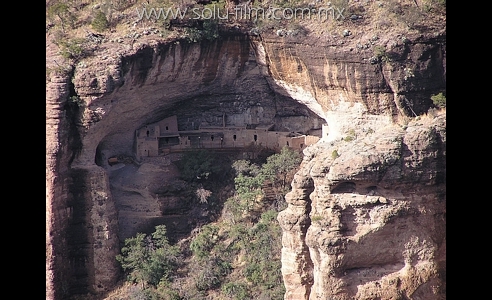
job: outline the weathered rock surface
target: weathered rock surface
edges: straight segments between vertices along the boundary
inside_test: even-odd
[[[101,265],[107,274],[93,273],[98,267],[90,249],[109,242],[103,237],[89,230],[81,231],[80,241],[71,240],[69,233],[81,226],[90,228],[107,227],[112,245],[108,245],[111,249],[125,238],[163,222],[177,223],[176,228],[171,226],[169,230],[188,231],[190,221],[174,214],[183,208],[179,191],[167,192],[164,187],[175,185],[168,175],[176,176],[177,172],[165,164],[125,166],[123,170],[115,170],[108,165],[108,158],[115,155],[133,157],[135,129],[172,115],[178,115],[179,129],[192,129],[202,125],[222,126],[223,116],[227,114],[226,125],[273,124],[280,130],[301,131],[320,129],[324,120],[291,98],[274,93],[258,66],[248,36],[233,35],[214,42],[190,43],[179,42],[144,45],[135,49],[120,48],[100,51],[104,54],[114,54],[109,58],[91,57],[79,63],[73,71],[59,77],[55,72],[47,83],[47,224],[47,266],[48,294],[55,298],[75,293],[107,291],[110,287],[109,278],[115,283],[119,274],[112,266],[118,246],[105,254],[114,256]],[[110,211],[98,220],[88,218],[97,196],[73,188],[72,182],[90,182],[92,177],[99,176],[103,171],[109,179],[108,184],[100,187],[112,209],[117,208],[118,218]],[[76,258],[79,262],[77,266],[68,264]],[[118,221],[117,227],[107,225]],[[90,189],[90,184],[85,183],[84,187]],[[73,178],[83,173],[83,178]],[[163,170],[154,170],[159,165]]]
[[[375,128],[368,133],[354,126],[356,138],[352,141],[339,140],[335,141],[322,141],[304,150],[304,160],[292,183],[292,190],[287,196],[288,208],[280,213],[278,219],[283,229],[282,270],[287,291],[285,299],[445,299],[445,259],[446,252],[445,239],[446,210],[445,203],[445,168],[446,120],[444,114],[434,118],[427,118],[410,122],[405,130],[394,124]]]
[[[108,168],[107,159],[114,155],[132,156],[134,130],[142,126],[172,115],[179,115],[179,128],[189,129],[197,124],[221,126],[224,114],[228,114],[227,124],[249,124],[253,115],[257,123],[274,123],[276,127],[292,131],[305,131],[328,122],[329,132],[320,143],[305,150],[305,159],[292,184],[294,190],[288,195],[289,207],[278,217],[283,229],[282,270],[287,290],[286,299],[395,299],[406,296],[421,299],[445,294],[443,277],[445,273],[445,199],[445,117],[428,124],[410,123],[406,131],[394,124],[398,116],[420,114],[432,106],[429,96],[445,88],[445,34],[431,37],[407,37],[411,42],[394,43],[392,64],[371,63],[372,52],[354,51],[356,40],[343,46],[307,39],[301,42],[270,38],[252,39],[236,33],[213,42],[191,43],[176,42],[103,45],[95,55],[80,62],[64,76],[52,76],[47,84],[47,268],[47,299],[60,299],[68,294],[108,291],[116,281],[118,273],[114,263],[120,232],[124,237],[137,229],[116,225],[117,214],[155,218],[164,212],[163,203],[172,207],[175,200],[156,201],[155,193],[144,194],[145,183],[138,183],[136,196],[128,198],[128,183],[121,185]],[[136,199],[143,200],[125,212],[124,204]],[[405,78],[406,66],[414,66],[412,78]],[[342,141],[347,135],[354,136],[353,142]],[[162,172],[147,168],[146,175]],[[80,102],[69,101],[69,96],[77,96]],[[335,159],[331,156],[334,149],[341,155]]]
[[[275,94],[259,69],[248,37],[234,35],[212,42],[192,43],[180,42],[152,45],[145,45],[111,62],[95,60],[88,60],[83,68],[74,70],[74,82],[77,93],[83,101],[85,106],[81,122],[83,126],[83,148],[75,164],[92,164],[96,155],[96,148],[103,162],[111,155],[120,154],[133,155],[133,144],[128,142],[133,140],[135,129],[172,115],[178,115],[178,126],[180,130],[188,130],[197,129],[199,125],[206,126],[222,126],[223,119],[226,115],[226,125],[244,126],[248,124],[276,124],[277,128],[292,131],[307,131],[312,128],[320,128],[323,119],[289,97]]]

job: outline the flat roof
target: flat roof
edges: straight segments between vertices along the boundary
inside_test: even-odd
[[[178,137],[180,136],[179,133],[174,133],[170,134],[162,134],[158,136],[159,138],[164,137]]]

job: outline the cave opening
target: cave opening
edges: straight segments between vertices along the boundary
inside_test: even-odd
[[[170,91],[171,86],[164,88],[158,84],[143,85],[139,93],[140,104],[122,110],[127,115],[120,115],[111,123],[107,123],[107,133],[100,141],[95,150],[94,162],[108,171],[112,199],[118,213],[118,235],[121,246],[125,239],[133,236],[138,232],[151,233],[156,225],[166,225],[171,243],[177,243],[180,239],[189,237],[193,230],[216,220],[228,197],[232,196],[234,175],[229,171],[225,172],[212,183],[197,175],[193,178],[205,191],[213,191],[211,196],[201,203],[195,194],[201,189],[196,185],[192,191],[189,184],[182,181],[182,174],[178,167],[179,157],[195,150],[207,150],[222,159],[208,166],[230,168],[231,163],[224,159],[254,158],[252,162],[264,159],[285,145],[301,150],[307,146],[307,141],[299,142],[301,135],[320,138],[321,126],[325,121],[302,104],[290,97],[274,91],[261,73],[249,70],[241,73],[231,84],[219,86],[211,80],[205,87],[183,89]],[[112,165],[105,164],[105,158],[132,156],[132,160]],[[158,94],[162,95],[162,90],[166,90],[166,95],[173,93],[173,98],[153,97]],[[250,85],[239,84],[245,80],[252,82],[256,90],[252,94]],[[243,64],[242,68],[259,68],[255,63]],[[244,156],[246,147],[251,152],[261,152]],[[111,97],[126,97],[123,93]],[[293,131],[301,134],[290,135]],[[241,55],[250,54],[249,50]],[[138,111],[138,115],[131,114]]]
[[[102,146],[103,145],[99,144],[98,145],[96,148],[96,152],[94,161],[97,166],[103,166],[103,161],[102,152],[101,150]]]
[[[185,191],[185,185],[179,180],[180,175],[173,161],[174,157],[197,148],[208,148],[225,157],[231,144],[239,149],[250,146],[253,130],[261,131],[271,124],[278,131],[308,133],[320,131],[319,125],[312,125],[321,120],[304,106],[285,94],[279,93],[271,86],[277,79],[271,68],[273,66],[278,74],[286,75],[286,83],[295,82],[296,78],[290,76],[306,75],[312,78],[311,85],[321,92],[325,86],[321,85],[315,75],[325,75],[339,80],[343,75],[326,72],[325,64],[293,64],[282,74],[283,62],[276,63],[277,46],[267,41],[256,43],[247,37],[222,38],[219,41],[203,41],[199,43],[182,43],[159,45],[157,47],[145,45],[145,42],[127,52],[123,52],[118,63],[121,68],[121,90],[111,88],[109,98],[95,90],[83,91],[87,87],[95,89],[104,85],[104,76],[86,83],[79,90],[92,106],[86,113],[98,112],[92,108],[99,108],[107,113],[102,120],[82,119],[82,103],[72,82],[69,83],[68,101],[64,105],[66,126],[59,133],[64,144],[60,145],[60,153],[69,157],[69,165],[76,159],[84,146],[83,141],[91,146],[84,149],[92,156],[81,159],[82,164],[92,164],[105,168],[110,176],[111,200],[116,202],[121,230],[129,233],[161,224],[177,224],[169,227],[172,232],[201,225],[193,222],[203,216],[212,205],[217,205],[216,198],[195,205],[207,209],[195,210],[189,199],[196,197],[196,191]],[[402,83],[402,93],[395,91],[403,111],[412,116],[423,114],[430,105],[431,89],[420,87],[420,81],[433,81],[442,77],[440,73],[423,73],[424,65],[417,65],[416,70],[421,71],[415,79],[393,81],[397,72],[393,72],[391,78],[382,78],[388,82]],[[89,274],[85,268],[97,260],[91,261],[90,248],[85,262],[75,248],[93,243],[74,221],[68,231],[71,236],[70,246],[76,245],[71,250],[69,264],[78,271],[75,275],[83,277]],[[72,173],[70,193],[75,194],[69,205],[75,204],[73,214],[81,223],[86,210],[84,200],[88,206],[91,202],[89,181],[83,181],[84,174]],[[148,143],[140,145],[134,131],[169,116],[178,116],[177,125],[180,131],[199,130],[201,135],[162,136],[163,131],[174,133],[172,126],[142,131],[141,138],[148,138]],[[385,189],[370,185],[365,191],[366,183],[343,182],[333,188],[332,193],[366,192],[369,195],[386,192]],[[270,146],[266,144],[273,140],[276,147],[287,146],[303,148],[309,146],[305,142],[277,137],[271,140],[264,132],[253,134],[254,143]],[[124,163],[109,167],[105,162],[108,157],[121,157],[121,153],[133,157]],[[436,183],[445,183],[445,160],[439,161]],[[287,59],[300,54],[305,44],[293,44],[287,56],[279,56]],[[373,91],[363,85],[361,89],[365,97],[385,88],[378,80]],[[265,42],[264,54],[252,48]],[[367,76],[361,68],[361,78],[369,83],[373,77]],[[352,223],[353,211],[347,210],[345,218]],[[267,55],[264,63],[262,59],[253,57],[259,54]],[[218,135],[209,132],[228,131],[230,134]],[[404,92],[409,85],[416,95]],[[310,51],[302,54],[304,58],[312,58]],[[425,64],[428,57],[422,56],[418,60]],[[179,144],[191,147],[184,149],[176,149]],[[110,68],[94,71],[112,72]],[[140,148],[143,159],[137,160]],[[445,157],[445,152],[438,152],[439,157]],[[256,63],[262,60],[261,71]],[[83,224],[90,231],[92,224]],[[77,75],[88,70],[78,69]],[[200,221],[210,221],[210,215]],[[94,52],[94,58],[98,59],[98,51]],[[218,144],[225,149],[214,149]],[[404,48],[410,50],[413,42]],[[311,202],[308,205],[308,215],[311,210]],[[312,262],[308,262],[307,268],[312,268]],[[114,78],[107,74],[108,82]],[[355,74],[351,68],[347,74]],[[338,55],[336,64],[340,67]]]
[[[356,190],[356,185],[354,182],[350,182],[348,181],[346,182],[341,182],[336,185],[331,191],[332,194],[345,193],[354,193]]]

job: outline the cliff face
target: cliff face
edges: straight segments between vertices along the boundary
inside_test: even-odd
[[[72,88],[68,77],[52,77],[47,87],[47,117],[46,128],[47,136],[46,229],[47,258],[46,262],[47,282],[47,299],[60,299],[69,294],[104,291],[113,286],[118,274],[118,267],[114,259],[119,250],[117,231],[117,220],[115,206],[109,190],[108,174],[101,168],[97,166],[82,169],[69,167],[79,148],[80,142],[77,128],[73,121],[78,113],[78,108],[67,99]]]
[[[322,119],[305,107],[290,98],[274,93],[258,67],[249,38],[241,35],[232,35],[216,41],[197,43],[176,42],[164,44],[144,45],[110,61],[93,60],[84,62],[83,67],[75,70],[74,81],[78,94],[86,105],[81,121],[84,127],[84,134],[82,153],[76,159],[75,164],[92,164],[96,156],[96,148],[102,161],[115,154],[132,155],[134,150],[132,141],[137,128],[173,115],[178,115],[178,126],[180,130],[191,130],[203,126],[222,126],[225,115],[225,125],[245,126],[247,124],[275,124],[276,128],[292,131],[307,131],[313,128],[321,128]]]
[[[250,39],[244,35],[233,34],[217,41],[198,43],[175,42],[169,43],[147,43],[131,48],[119,44],[107,46],[96,56],[85,59],[64,76],[53,75],[47,85],[47,226],[47,273],[48,295],[55,298],[76,293],[109,291],[118,278],[119,272],[114,258],[118,251],[120,241],[171,217],[164,214],[182,210],[179,182],[168,176],[176,173],[165,159],[155,165],[145,163],[135,166],[129,165],[122,169],[108,166],[108,158],[116,155],[134,157],[134,131],[143,126],[177,114],[179,130],[191,130],[203,126],[245,126],[251,124],[267,125],[272,123],[277,130],[307,132],[314,129],[320,131],[323,119],[291,98],[274,92],[257,64]],[[180,221],[177,230],[184,230],[187,221],[175,215],[173,221]]]
[[[417,36],[410,40],[400,41],[396,38],[381,41],[391,49],[391,61],[387,63],[371,63],[371,52],[356,51],[357,46],[349,40],[344,46],[325,45],[304,43],[279,43],[266,41],[262,44],[272,79],[283,91],[299,101],[305,103],[327,121],[329,132],[320,142],[304,150],[304,160],[292,183],[292,190],[287,196],[288,208],[280,213],[278,218],[283,230],[282,271],[286,288],[286,299],[445,299],[445,175],[446,123],[445,112],[436,117],[427,116],[410,121],[401,115],[414,116],[426,111],[430,105],[430,95],[443,88],[445,81],[445,36],[426,37]],[[408,76],[408,66],[412,66],[412,76]]]
[[[65,76],[52,76],[47,86],[47,298],[56,299],[68,294],[109,291],[119,275],[114,257],[117,253],[121,230],[122,207],[111,193],[112,181],[106,159],[114,155],[133,156],[135,129],[172,115],[178,115],[178,127],[189,130],[197,124],[221,126],[226,114],[227,125],[252,123],[273,124],[282,130],[305,131],[320,128],[325,121],[330,129],[319,143],[304,150],[304,160],[287,197],[289,207],[278,216],[283,229],[282,270],[287,291],[285,299],[386,299],[401,298],[424,299],[430,295],[443,295],[445,270],[445,117],[410,122],[405,129],[395,123],[399,117],[424,113],[431,105],[430,96],[445,88],[445,36],[388,37],[381,43],[391,43],[392,63],[372,62],[373,52],[356,47],[361,40],[351,39],[343,45],[307,39],[296,42],[276,37],[250,38],[241,34],[234,34],[213,42],[191,43],[160,43],[153,41],[133,45],[105,44],[96,55],[80,62]],[[77,96],[79,100],[71,101],[69,96]],[[141,183],[141,190],[149,188]]]
[[[278,219],[284,231],[283,240],[282,269],[287,291],[285,299],[445,299],[445,222],[446,218],[445,199],[445,115],[432,119],[424,119],[410,122],[405,130],[395,125],[382,126],[367,132],[355,129],[356,141],[341,140],[329,142],[321,142],[305,150],[303,163],[292,184],[293,189],[287,196],[288,208],[280,213]]]
[[[66,151],[67,145],[61,145],[59,141],[68,139],[60,130],[61,127],[65,127],[63,117],[60,112],[64,104],[62,99],[68,98],[68,78],[53,77],[47,87],[46,132],[47,137],[46,150],[47,157],[46,162],[46,287],[47,299],[54,299],[56,294],[57,286],[61,286],[59,277],[62,272],[61,267],[64,262],[63,253],[66,253],[66,238],[64,233],[68,220],[68,214],[66,210],[66,194],[63,190],[63,180],[68,168],[68,158],[64,162],[60,158],[62,153]]]

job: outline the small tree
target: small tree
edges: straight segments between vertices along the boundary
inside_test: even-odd
[[[128,280],[135,283],[139,283],[143,286],[150,285],[157,286],[161,280],[170,280],[172,272],[178,267],[179,247],[170,245],[166,236],[166,229],[165,225],[160,225],[155,227],[155,232],[148,236],[142,233],[138,233],[135,237],[129,238],[125,240],[125,245],[121,250],[121,254],[115,258],[119,261],[124,270],[128,272]]]
[[[87,52],[85,44],[86,43],[86,39],[82,38],[72,38],[74,39],[65,40],[61,40],[57,41],[57,45],[59,46],[60,50],[60,54],[66,59],[71,59],[78,60],[86,56]]]
[[[247,284],[240,282],[231,282],[224,284],[222,287],[222,292],[229,297],[233,299],[242,300],[251,299],[251,296],[249,295],[248,288]]]
[[[69,9],[69,5],[66,3],[62,2],[58,2],[52,5],[47,9],[48,17],[52,22],[53,22],[57,21],[54,19],[58,19],[63,30],[64,30],[66,25],[68,25],[72,28],[74,28],[76,19],[76,17]]]
[[[265,176],[260,174],[256,176],[246,176],[240,173],[235,179],[235,186],[236,192],[240,202],[244,202],[246,203],[245,207],[248,211],[252,206],[254,202],[257,198],[263,194],[262,187],[265,180]]]
[[[237,175],[242,174],[242,175],[251,176],[256,176],[260,173],[260,169],[258,165],[254,164],[247,160],[237,160],[233,162],[232,167],[235,171]]]
[[[302,159],[299,153],[286,147],[283,147],[280,153],[272,155],[267,158],[267,162],[262,167],[262,173],[269,179],[275,182],[279,182],[277,178],[281,178],[280,182],[280,186],[284,189],[286,184],[287,175],[293,170],[298,167]]]
[[[379,61],[388,62],[390,61],[390,57],[384,46],[380,45],[377,45],[373,47],[373,49],[374,57]]]
[[[108,19],[107,21],[106,14],[102,11],[97,11],[91,23],[92,28],[97,31],[100,32],[102,32],[108,28],[109,24]]]
[[[218,235],[219,227],[213,224],[209,224],[203,226],[200,233],[191,241],[190,245],[190,249],[193,253],[198,259],[202,260],[209,257],[210,253],[218,239]]]
[[[128,280],[134,282],[141,282],[145,281],[145,275],[143,274],[144,266],[148,258],[148,254],[146,250],[145,243],[145,234],[139,233],[134,237],[125,239],[125,246],[121,250],[122,254],[115,257],[125,271],[130,271],[128,276]]]
[[[431,96],[431,100],[433,101],[434,105],[435,105],[440,108],[445,108],[446,106],[446,97],[441,91],[439,94]]]

